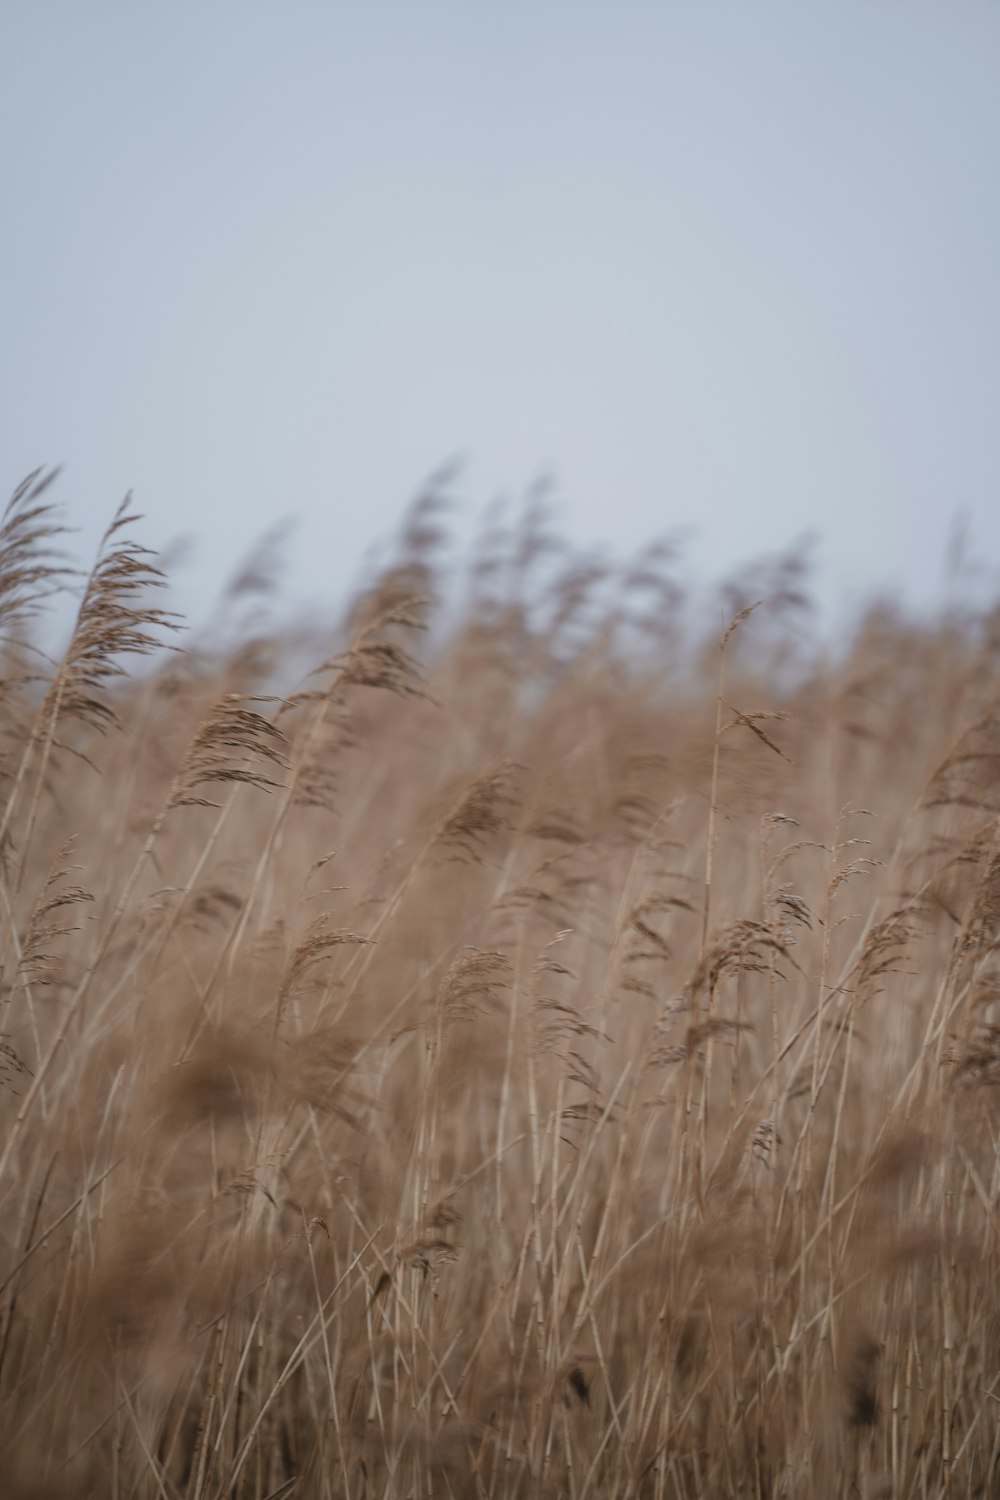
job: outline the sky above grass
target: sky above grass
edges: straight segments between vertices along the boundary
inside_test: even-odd
[[[6,221],[0,241],[0,477],[7,491],[36,464],[64,462],[59,491],[87,548],[126,489],[133,489],[151,544],[193,534],[199,545],[180,579],[179,602],[198,615],[257,535],[286,514],[300,521],[286,548],[288,592],[315,609],[333,604],[426,474],[453,453],[468,459],[459,487],[471,514],[499,493],[516,497],[542,471],[553,474],[563,529],[579,545],[625,552],[660,534],[690,527],[689,576],[704,578],[817,531],[821,594],[829,604],[885,588],[920,606],[940,600],[949,533],[963,516],[979,586],[1000,588],[1000,5],[837,1],[833,3],[440,0],[120,3],[8,0],[0,8],[0,186]]]

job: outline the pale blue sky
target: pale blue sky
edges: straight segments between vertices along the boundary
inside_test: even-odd
[[[0,479],[6,492],[35,464],[65,462],[60,492],[89,543],[125,489],[134,488],[151,543],[195,531],[201,550],[179,593],[194,610],[229,573],[237,550],[284,513],[299,515],[288,580],[298,598],[335,601],[368,545],[386,533],[423,475],[456,451],[470,458],[463,488],[473,506],[554,470],[566,532],[580,543],[629,548],[662,531],[694,524],[691,568],[718,570],[819,528],[828,599],[888,583],[918,603],[938,596],[946,535],[956,511],[969,514],[977,557],[1000,584],[1000,5],[963,3],[574,0],[412,0],[389,2],[0,0],[0,276]]]

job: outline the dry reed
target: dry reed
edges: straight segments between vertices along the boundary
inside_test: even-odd
[[[282,1496],[488,1499],[991,1496],[1000,1490],[1000,1163],[1000,688],[997,613],[918,624],[874,608],[826,661],[788,650],[805,607],[799,563],[787,557],[728,591],[731,624],[699,634],[664,545],[623,569],[572,554],[552,533],[539,495],[518,524],[492,523],[473,549],[461,614],[436,604],[452,472],[444,471],[417,500],[388,563],[355,600],[303,682],[281,681],[282,641],[254,635],[158,657],[175,619],[149,601],[163,581],[122,507],[104,540],[63,659],[48,664],[30,635],[41,604],[70,580],[44,475],[22,485],[0,527],[3,795],[0,877],[0,1491],[6,1496],[274,1500]],[[266,590],[268,557],[252,553],[228,600]]]

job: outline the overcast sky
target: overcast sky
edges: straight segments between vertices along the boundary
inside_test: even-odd
[[[1000,8],[998,3],[568,0],[325,0],[1,1],[0,6],[0,285],[0,479],[6,492],[36,464],[64,462],[60,493],[89,544],[125,490],[134,489],[150,543],[194,532],[201,548],[181,583],[180,603],[197,611],[255,535],[287,513],[301,518],[289,555],[289,587],[300,600],[336,601],[370,543],[386,535],[422,477],[451,453],[469,457],[462,488],[473,508],[553,471],[566,532],[577,542],[628,549],[661,532],[692,524],[691,570],[714,573],[816,528],[827,599],[887,585],[917,603],[939,597],[945,543],[956,513],[968,516],[977,560],[1000,588]]]

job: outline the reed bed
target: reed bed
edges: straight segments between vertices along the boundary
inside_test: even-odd
[[[36,612],[70,578],[48,475],[33,475],[13,498],[0,531],[2,801],[0,901],[0,1491],[4,1496],[275,1500],[278,1496],[497,1500],[992,1496],[1000,1487],[1000,611],[914,622],[874,607],[826,653],[801,648],[806,602],[794,556],[730,584],[720,625],[697,629],[668,545],[622,567],[573,553],[551,533],[540,503],[482,532],[457,583],[444,577],[448,474],[419,496],[389,557],[326,636],[266,626],[267,557],[243,568],[201,640],[183,638],[129,505],[112,519],[60,661],[38,651]]]

